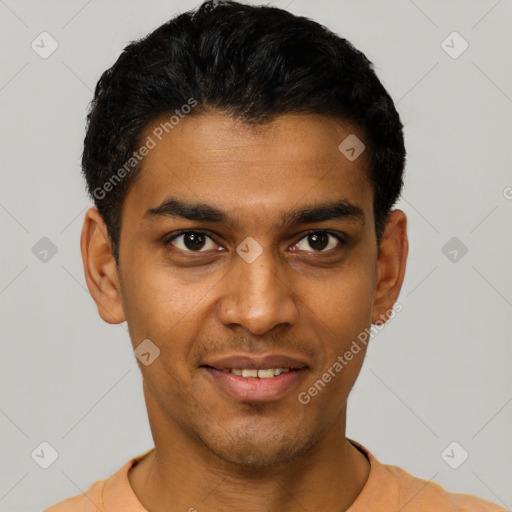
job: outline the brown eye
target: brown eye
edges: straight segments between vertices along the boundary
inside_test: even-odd
[[[315,231],[307,234],[295,245],[299,250],[303,250],[309,252],[327,252],[345,244],[341,237],[335,234],[325,231]]]
[[[205,252],[214,249],[217,244],[207,235],[203,232],[197,231],[184,231],[166,241],[165,245],[171,244],[178,249],[187,252]]]

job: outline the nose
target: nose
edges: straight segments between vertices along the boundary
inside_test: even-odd
[[[276,256],[270,248],[265,248],[255,261],[249,263],[237,255],[233,263],[234,267],[226,277],[228,283],[218,311],[220,321],[225,325],[232,328],[236,325],[240,325],[247,329],[255,336],[264,334],[281,324],[294,325],[298,319],[297,297],[293,290],[293,284],[286,279],[287,272],[280,271]]]

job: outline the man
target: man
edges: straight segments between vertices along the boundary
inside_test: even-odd
[[[405,157],[402,125],[393,103],[364,55],[345,40],[312,21],[275,8],[209,1],[161,26],[144,39],[131,43],[98,83],[89,115],[82,167],[95,206],[86,212],[81,241],[86,282],[102,319],[115,325],[126,320],[143,379],[145,397],[155,448],[128,461],[110,478],[95,482],[86,493],[66,500],[47,511],[167,512],[172,511],[373,511],[497,511],[506,509],[475,496],[450,493],[437,484],[416,478],[396,466],[382,465],[367,448],[345,437],[347,399],[361,368],[368,342],[361,334],[394,316],[404,276],[408,251],[405,213],[392,208],[401,193]]]

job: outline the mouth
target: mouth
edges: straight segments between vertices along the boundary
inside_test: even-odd
[[[255,368],[234,369],[225,368],[221,369],[212,367],[207,365],[203,367],[209,368],[227,373],[229,373],[246,378],[256,378],[263,379],[272,378],[291,371],[295,371],[298,369],[282,368],[254,369]]]
[[[216,368],[208,365],[204,365],[199,368],[204,371],[212,385],[230,397],[238,400],[263,402],[277,400],[289,393],[297,386],[307,372],[307,366],[292,368],[277,367],[273,368]]]

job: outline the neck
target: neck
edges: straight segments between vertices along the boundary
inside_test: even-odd
[[[346,407],[341,416],[316,444],[295,458],[273,466],[250,468],[226,462],[213,454],[195,437],[174,424],[167,423],[162,431],[152,427],[155,449],[129,471],[128,478],[136,497],[146,509],[155,512],[181,510],[218,512],[231,509],[242,509],[247,512],[292,512],[298,509],[343,511],[347,510],[361,492],[368,478],[370,467],[367,457],[345,438]],[[164,425],[166,421],[154,421],[151,425]]]

